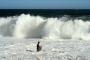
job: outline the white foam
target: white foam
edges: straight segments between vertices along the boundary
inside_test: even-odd
[[[28,14],[29,15],[22,14],[22,15],[15,17],[0,18],[0,36],[9,36],[19,38],[42,38],[47,39],[45,38],[50,39],[72,39],[76,40],[74,39],[85,40],[90,40],[90,22],[88,21],[84,21],[80,19],[68,20],[70,18],[65,17],[59,18],[44,18],[40,16],[32,16]]]

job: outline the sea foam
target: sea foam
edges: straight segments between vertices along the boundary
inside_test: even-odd
[[[7,17],[6,18],[4,17],[0,18],[0,36],[7,37],[5,36],[20,38],[35,38],[48,39],[46,38],[51,39],[73,39],[86,40],[90,40],[90,22],[88,21],[84,21],[81,19],[77,19],[77,18],[73,20],[68,18],[69,17],[63,17],[65,16],[58,18],[47,18],[39,16],[32,16],[28,14],[26,15],[27,14],[23,14],[19,16]]]

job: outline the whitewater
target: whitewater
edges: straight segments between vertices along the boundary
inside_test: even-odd
[[[23,15],[10,17],[2,18],[4,17],[0,18],[0,36],[5,36],[3,37],[7,36],[5,37],[9,36],[9,37],[24,38],[39,38],[44,39],[42,38],[57,39],[77,39],[86,40],[90,40],[90,22],[88,21],[84,21],[80,19],[68,20],[70,18],[65,17],[57,18],[48,18],[37,16],[31,16],[28,14],[29,15],[21,14]]]
[[[33,16],[29,14],[22,14],[18,16],[2,17],[0,17],[0,60],[90,60],[90,21],[88,20],[84,21],[83,19],[75,18],[74,19],[67,17],[69,16],[55,17],[48,17],[50,18],[39,16]],[[36,52],[36,45],[38,41],[40,41],[43,48],[42,47],[42,51],[38,52]]]

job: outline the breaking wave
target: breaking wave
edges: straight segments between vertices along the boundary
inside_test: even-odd
[[[23,14],[19,16],[8,17],[4,18],[6,17],[1,17],[0,20],[0,35],[4,37],[6,36],[20,38],[40,38],[44,39],[42,38],[57,39],[73,39],[86,40],[90,40],[90,21],[84,21],[81,19],[75,19],[73,20],[68,18],[68,17],[52,18],[47,18],[39,16],[32,16],[28,14],[27,15]]]

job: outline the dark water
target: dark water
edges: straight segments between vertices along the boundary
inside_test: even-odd
[[[25,14],[38,15],[48,17],[58,17],[62,15],[66,15],[75,16],[81,16],[90,15],[90,9],[0,9],[0,14],[1,18],[3,16],[12,16],[19,15],[24,13]]]

